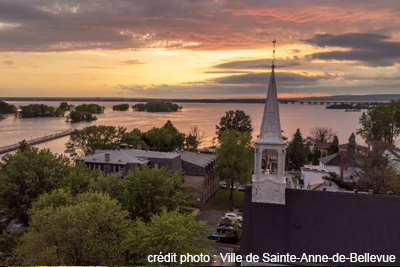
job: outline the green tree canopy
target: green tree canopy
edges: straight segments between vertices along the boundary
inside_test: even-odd
[[[287,148],[287,152],[286,156],[289,169],[295,168],[293,169],[298,169],[304,165],[306,163],[307,159],[307,151],[306,147],[304,143],[304,140],[300,131],[298,128],[293,136],[292,140]]]
[[[339,140],[337,135],[334,135],[332,142],[330,142],[329,147],[329,154],[334,154],[338,152],[339,152]]]
[[[182,110],[182,106],[177,105],[177,104],[166,101],[152,101],[154,102],[142,103],[134,104],[133,109],[136,111],[159,112],[176,112]]]
[[[353,132],[349,138],[348,143],[346,149],[346,153],[347,157],[353,160],[355,160],[356,156],[356,146],[357,146],[356,142],[356,138]]]
[[[219,178],[229,184],[230,190],[230,203],[233,204],[233,192],[235,183],[245,184],[251,180],[251,176],[253,172],[254,156],[254,150],[251,143],[251,136],[250,132],[225,131],[221,136],[221,144],[217,151],[216,166]]]
[[[75,197],[64,191],[58,190],[49,194],[45,194],[39,198],[38,202],[34,204],[31,213],[29,229],[22,237],[17,251],[23,260],[23,264],[39,265],[43,264],[54,265],[124,265],[123,249],[121,244],[125,237],[130,225],[127,212],[123,210],[120,204],[106,195],[99,193],[83,193]]]
[[[379,105],[370,109],[366,112],[364,112],[360,118],[360,123],[362,127],[356,132],[365,139],[367,143],[371,143],[383,141],[393,145],[395,139],[400,135],[400,100],[390,102],[388,105]]]
[[[141,169],[136,169],[128,173],[126,180],[126,189],[124,195],[124,206],[130,213],[132,218],[140,218],[147,222],[152,214],[157,214],[161,212],[163,208],[167,208],[167,210],[174,210],[179,208],[186,204],[186,198],[183,193],[183,175],[181,172],[173,173],[165,168],[151,168],[145,166]]]
[[[15,112],[17,110],[15,106],[7,103],[3,101],[0,100],[0,113],[3,114],[11,114]]]
[[[115,105],[112,107],[114,111],[125,111],[129,110],[129,104],[125,103],[126,104],[121,104]]]
[[[148,255],[159,255],[161,251],[163,255],[170,253],[176,253],[179,260],[179,255],[183,255],[188,253],[192,255],[207,254],[212,242],[206,238],[210,230],[206,226],[205,222],[202,221],[196,222],[194,215],[182,214],[176,211],[167,212],[165,208],[160,214],[153,215],[147,224],[140,220],[136,221],[134,226],[129,232],[123,244],[128,253],[128,265],[176,265],[176,263],[159,263],[161,262],[152,263],[148,262]],[[198,265],[198,263],[185,263],[185,265]]]
[[[125,133],[122,137],[121,142],[126,144],[131,145],[135,148],[141,147],[141,149],[148,149],[148,147],[147,145],[143,139],[144,135],[139,129],[135,128],[130,132]]]
[[[75,107],[75,111],[82,112],[86,112],[95,113],[99,114],[104,112],[105,109],[106,108],[97,104],[82,104]]]
[[[395,166],[393,164],[384,154],[385,151],[388,147],[387,143],[381,142],[375,142],[373,144],[373,148],[366,156],[359,158],[359,164],[361,168],[361,176],[358,181],[357,185],[360,189],[365,191],[372,190],[377,194],[386,194],[389,190],[396,194],[400,194],[400,176],[397,171]]]
[[[99,125],[85,127],[81,130],[76,129],[71,133],[70,138],[67,144],[66,143],[67,148],[75,150],[78,156],[82,156],[90,153],[97,149],[111,149],[116,146],[118,146],[121,142],[122,137],[126,130],[124,127],[120,127]]]
[[[226,115],[221,118],[220,121],[219,125],[216,125],[216,134],[217,134],[219,138],[223,132],[227,131],[248,132],[252,133],[253,132],[252,121],[250,116],[246,114],[243,110],[237,110],[235,111],[231,110],[226,112]]]
[[[164,126],[160,128],[155,127],[148,131],[144,135],[144,140],[150,149],[154,150],[163,151],[172,151],[176,149],[180,149],[184,148],[185,134],[182,133],[168,120]]]
[[[32,203],[38,196],[44,192],[48,192],[58,187],[61,183],[63,178],[72,170],[68,159],[62,156],[53,154],[48,150],[42,150],[32,147],[28,147],[23,151],[19,151],[14,154],[8,154],[2,158],[3,163],[0,163],[0,208],[6,215],[7,219],[12,219],[17,218],[20,222],[25,223],[28,221],[27,212],[30,208]]]

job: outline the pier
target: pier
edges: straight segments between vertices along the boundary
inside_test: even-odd
[[[53,134],[47,135],[33,139],[29,140],[25,140],[28,145],[35,145],[60,138],[70,135],[74,129],[67,129],[69,130],[58,132]],[[19,149],[20,145],[18,141],[17,143],[10,145],[2,147],[0,147],[0,154],[2,154],[14,151]]]

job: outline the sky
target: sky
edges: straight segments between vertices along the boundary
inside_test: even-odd
[[[264,97],[269,80],[272,57],[272,40],[277,39],[276,56],[276,75],[279,97],[299,97],[356,94],[387,94],[400,93],[400,0],[392,0],[206,0],[0,0],[0,97],[45,96],[183,98],[243,98]]]

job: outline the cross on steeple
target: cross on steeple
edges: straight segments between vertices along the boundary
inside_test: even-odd
[[[272,66],[270,67],[275,68],[275,56],[276,44],[277,40],[275,39],[272,41],[273,45],[273,51]]]

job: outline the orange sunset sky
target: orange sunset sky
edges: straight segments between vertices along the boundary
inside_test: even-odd
[[[264,97],[269,77],[272,53],[272,39],[277,39],[277,80],[280,97],[296,97],[353,94],[381,94],[400,93],[400,1],[396,0],[338,0],[334,1],[316,0],[109,0],[0,0],[0,97],[19,96],[44,96],[184,98],[225,98]]]

